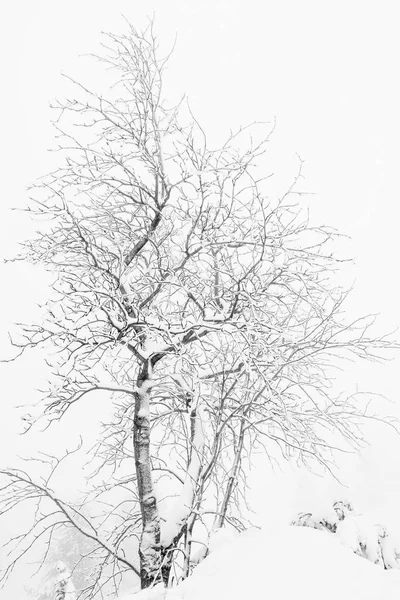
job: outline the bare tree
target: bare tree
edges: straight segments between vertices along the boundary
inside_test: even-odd
[[[196,525],[211,519],[214,530],[228,523],[239,529],[245,528],[246,467],[254,449],[262,449],[272,457],[274,445],[283,456],[325,462],[335,430],[355,445],[363,438],[358,425],[366,413],[355,397],[334,397],[330,389],[331,366],[340,358],[352,356],[375,359],[393,343],[388,338],[370,336],[371,318],[344,321],[342,306],[347,294],[334,284],[331,276],[339,264],[333,253],[335,233],[329,228],[312,226],[299,200],[302,165],[283,195],[270,199],[266,193],[267,181],[258,175],[273,124],[258,143],[250,136],[244,151],[242,137],[252,131],[249,127],[230,134],[223,146],[210,149],[203,129],[184,107],[167,108],[162,89],[164,66],[151,25],[142,33],[131,27],[125,36],[109,35],[101,60],[116,73],[116,81],[107,98],[76,83],[76,99],[58,104],[59,116],[55,123],[64,157],[61,167],[38,183],[29,210],[43,218],[41,233],[25,246],[24,258],[46,266],[55,276],[44,323],[22,326],[20,336],[12,341],[21,351],[40,345],[55,347],[54,384],[40,404],[40,418],[58,422],[67,411],[77,411],[87,395],[106,391],[114,407],[114,419],[105,427],[95,451],[94,471],[110,473],[109,483],[96,484],[91,499],[120,489],[126,504],[110,510],[119,521],[111,531],[104,528],[104,521],[88,517],[89,496],[79,508],[62,501],[51,489],[51,476],[60,460],[48,457],[49,472],[38,482],[22,471],[4,469],[3,514],[28,499],[39,504],[31,534],[15,540],[8,572],[40,535],[50,536],[60,526],[73,526],[94,543],[102,562],[89,597],[102,590],[103,580],[127,569],[140,575],[142,588],[159,583],[170,584],[172,566],[179,563],[182,577],[191,572]],[[163,514],[160,490],[163,485],[178,496]],[[127,554],[123,541],[139,532],[138,556]]]

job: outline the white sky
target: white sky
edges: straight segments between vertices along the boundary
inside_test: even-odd
[[[27,230],[19,214],[9,212],[8,207],[24,204],[26,186],[53,166],[54,156],[45,151],[52,145],[49,100],[62,96],[66,86],[60,75],[61,70],[81,80],[101,84],[89,61],[78,56],[98,49],[101,30],[118,32],[124,29],[121,13],[139,28],[155,10],[159,35],[167,46],[178,33],[177,47],[169,70],[169,92],[176,97],[185,92],[199,121],[216,138],[241,124],[277,117],[277,130],[271,147],[273,164],[289,176],[294,167],[296,151],[306,162],[307,189],[317,193],[310,203],[318,221],[335,226],[354,239],[346,248],[356,259],[356,283],[349,311],[381,313],[382,330],[393,329],[400,325],[398,286],[398,250],[400,134],[400,113],[398,1],[342,0],[331,2],[321,0],[227,1],[204,0],[200,2],[100,0],[16,0],[1,4],[0,13],[2,50],[1,139],[2,193],[0,211],[0,255],[13,255],[16,242]],[[400,501],[399,439],[379,429],[371,433],[373,445],[363,458],[353,463],[348,472],[359,496],[368,496],[367,509],[394,512]],[[0,427],[1,464],[10,462],[15,452],[30,446],[15,435],[19,424],[11,407],[32,397],[32,391],[40,381],[40,363],[32,358],[18,365],[0,365],[2,392]],[[2,288],[0,320],[2,355],[8,351],[5,331],[12,321],[28,319],[33,310],[32,301],[44,300],[45,292],[36,272],[19,266],[0,265]],[[394,401],[393,411],[400,414],[398,392],[399,357],[387,366],[359,368],[344,378],[352,392],[356,383],[363,389],[383,392]],[[309,497],[310,486],[326,494],[330,485],[302,477],[293,484],[300,498]],[[279,494],[275,494],[270,509],[279,507]],[[259,498],[270,498],[270,491]]]

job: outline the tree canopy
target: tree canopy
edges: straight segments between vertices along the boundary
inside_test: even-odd
[[[329,227],[311,225],[299,188],[303,163],[283,194],[277,198],[268,196],[267,176],[259,171],[274,126],[257,124],[231,133],[220,147],[210,147],[205,132],[183,102],[171,109],[163,95],[163,79],[168,57],[161,57],[152,23],[143,33],[130,26],[124,35],[108,35],[101,60],[116,78],[107,95],[91,91],[76,81],[76,98],[58,103],[57,133],[63,157],[59,168],[34,185],[29,210],[42,220],[38,236],[25,244],[24,259],[44,265],[55,277],[44,322],[23,325],[13,342],[20,352],[39,345],[57,350],[50,358],[55,377],[31,422],[61,420],[67,411],[77,411],[87,395],[103,391],[110,395],[114,416],[101,433],[93,457],[93,489],[79,507],[63,501],[51,488],[51,472],[59,467],[60,459],[50,458],[42,481],[18,470],[3,469],[2,505],[7,511],[27,499],[38,504],[31,532],[15,541],[7,574],[38,538],[51,535],[61,527],[72,526],[97,546],[91,553],[100,566],[86,597],[94,597],[115,574],[130,570],[140,576],[142,588],[186,576],[206,552],[207,542],[195,537],[199,525],[214,530],[226,524],[239,529],[246,527],[246,474],[253,450],[262,449],[266,453],[325,463],[335,430],[354,445],[360,440],[359,421],[367,415],[355,396],[337,396],[331,389],[331,368],[339,358],[354,356],[375,360],[394,343],[388,337],[371,335],[369,317],[346,322],[343,305],[347,295],[332,276],[340,263],[334,252],[336,233]],[[112,525],[89,512],[91,498],[106,500],[117,491],[122,499],[108,509]],[[134,552],[126,541],[138,538]],[[164,496],[173,493],[176,499],[165,502]]]

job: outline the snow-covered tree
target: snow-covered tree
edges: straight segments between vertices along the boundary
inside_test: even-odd
[[[350,502],[339,501],[334,503],[331,510],[326,514],[300,513],[291,525],[310,527],[316,529],[326,530],[337,535],[342,543],[349,548],[356,554],[365,558],[386,569],[400,568],[400,548],[396,547],[395,537],[388,532],[387,528],[380,524],[376,524],[369,518],[356,512]]]
[[[62,561],[59,561],[56,566],[56,569],[58,574],[57,579],[55,584],[54,595],[54,600],[76,600],[76,593],[75,589],[70,572]]]
[[[91,589],[93,580],[97,574],[98,564],[96,557],[97,545],[91,540],[80,534],[76,528],[71,526],[61,528],[53,533],[52,540],[41,566],[36,576],[31,579],[26,589],[31,596],[37,600],[48,600],[54,596],[54,591],[59,584],[64,564],[68,577],[74,585],[77,598],[81,592]],[[71,564],[73,572],[68,569]]]
[[[60,560],[55,563],[46,559],[46,567],[44,575],[39,582],[36,577],[25,586],[25,590],[29,596],[38,600],[77,600],[77,593],[72,574],[65,563]]]
[[[188,574],[201,540],[196,537],[201,525],[215,530],[228,523],[239,530],[246,526],[242,510],[246,503],[246,470],[253,450],[263,449],[272,457],[275,447],[286,459],[295,453],[302,461],[324,461],[334,429],[354,444],[360,439],[359,422],[366,415],[357,397],[335,397],[330,389],[330,367],[335,358],[354,356],[374,359],[392,343],[385,337],[370,336],[370,318],[346,322],[342,314],[346,294],[329,278],[339,264],[334,254],[334,230],[310,224],[307,211],[297,202],[301,195],[302,163],[283,194],[269,196],[264,152],[272,130],[256,126],[244,148],[244,138],[252,129],[242,127],[218,147],[210,147],[205,132],[182,104],[170,109],[162,95],[165,64],[151,26],[142,33],[131,27],[124,36],[109,35],[102,60],[116,77],[106,96],[76,83],[76,98],[60,103],[56,125],[63,163],[35,186],[29,211],[43,220],[38,236],[26,244],[23,258],[43,265],[55,276],[44,322],[24,326],[13,342],[22,352],[35,346],[52,347],[53,384],[29,420],[60,421],[90,394],[108,393],[115,414],[106,426],[94,454],[93,497],[110,507],[114,522],[89,516],[90,511],[63,501],[51,487],[51,477],[59,467],[59,459],[48,459],[48,472],[39,480],[20,470],[3,469],[2,504],[8,511],[29,498],[38,505],[31,531],[14,543],[7,575],[36,539],[53,534],[59,527],[72,526],[96,545],[100,567],[89,596],[101,591],[102,579],[127,570],[139,575],[143,588],[171,580],[171,571],[178,563],[181,576]],[[106,498],[118,489],[123,500],[106,504]],[[138,546],[126,542],[139,536]],[[175,501],[165,501],[164,496],[173,494]]]

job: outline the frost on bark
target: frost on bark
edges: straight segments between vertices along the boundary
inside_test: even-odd
[[[142,529],[139,548],[140,562],[140,574],[142,589],[161,582],[160,524],[159,515],[152,477],[150,446],[150,411],[151,389],[151,367],[148,360],[140,371],[135,392],[135,403],[134,426],[133,434],[138,493],[142,517]]]
[[[181,491],[164,524],[160,527],[160,518],[153,481],[150,445],[150,413],[153,365],[147,360],[140,372],[135,391],[134,445],[137,482],[142,518],[142,530],[139,549],[141,567],[140,572],[142,588],[153,586],[162,581],[167,586],[169,582],[171,567],[176,547],[186,528],[193,506],[203,462],[204,438],[202,411],[202,406],[192,407],[190,414],[190,453],[185,477],[183,481]]]

